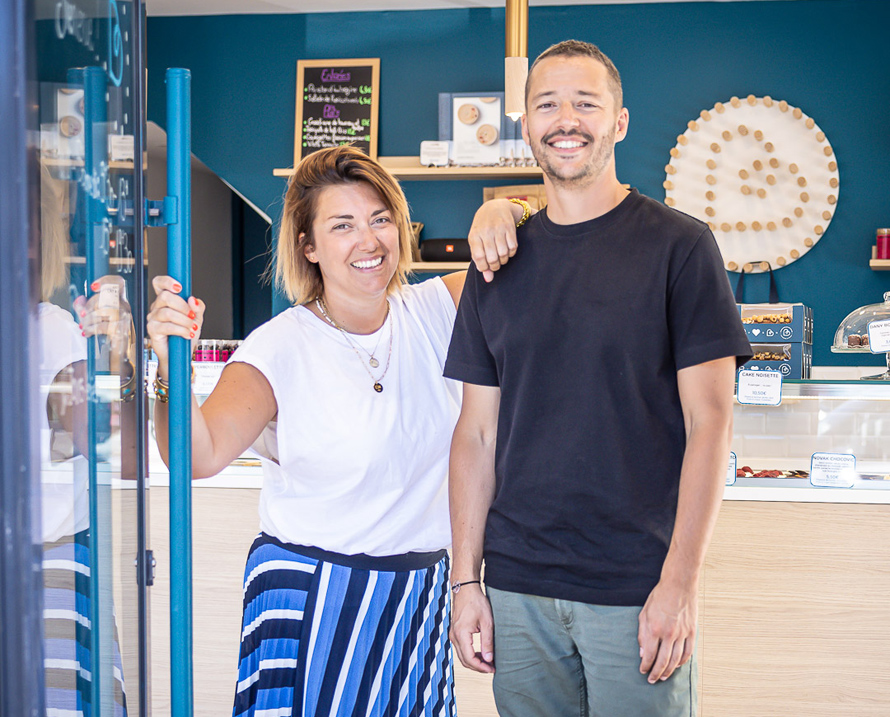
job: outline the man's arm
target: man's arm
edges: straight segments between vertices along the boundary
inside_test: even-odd
[[[480,581],[485,526],[495,489],[494,463],[500,388],[464,384],[462,409],[453,437],[450,459],[449,484],[453,564],[451,574],[452,582]],[[469,584],[460,588],[453,598],[450,638],[460,660],[465,667],[480,672],[493,673],[493,623],[490,605],[479,584]],[[474,650],[473,635],[480,634],[481,654]]]
[[[686,430],[687,441],[681,472],[677,514],[670,547],[662,569],[660,580],[650,595],[640,615],[639,639],[641,656],[641,673],[648,674],[649,683],[667,679],[676,668],[689,660],[694,649],[697,624],[699,577],[722,499],[732,433],[733,389],[736,363],[734,357],[726,357],[678,371],[678,383]]]
[[[506,199],[494,199],[486,202],[477,210],[468,235],[472,259],[486,282],[491,282],[495,271],[508,262],[517,251],[516,224],[523,216],[523,207]],[[533,209],[532,214],[537,212]]]

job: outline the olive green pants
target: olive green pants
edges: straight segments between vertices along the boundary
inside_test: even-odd
[[[639,607],[602,606],[487,589],[494,616],[495,670],[493,688],[500,717],[694,717],[697,713],[697,668],[695,656],[667,680],[651,685],[640,671],[638,628]]]

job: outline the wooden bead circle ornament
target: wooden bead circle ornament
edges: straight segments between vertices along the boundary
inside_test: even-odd
[[[750,95],[744,99],[733,97],[726,103],[719,102],[690,122],[671,150],[664,183],[666,204],[708,223],[715,236],[727,270],[748,272],[782,267],[803,256],[823,235],[834,214],[839,195],[839,173],[833,148],[814,120],[786,102]]]

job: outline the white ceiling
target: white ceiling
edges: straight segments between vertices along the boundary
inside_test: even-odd
[[[380,11],[484,8],[504,7],[506,0],[145,0],[148,16],[168,16],[299,13]],[[611,4],[615,5],[654,2],[705,2],[713,0],[529,0],[530,6],[545,6]]]

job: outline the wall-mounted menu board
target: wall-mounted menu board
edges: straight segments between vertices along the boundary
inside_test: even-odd
[[[379,88],[379,58],[362,59],[302,60],[297,62],[295,137],[294,166],[304,157],[319,149],[351,143],[367,152],[372,158],[377,159],[377,128]]]

